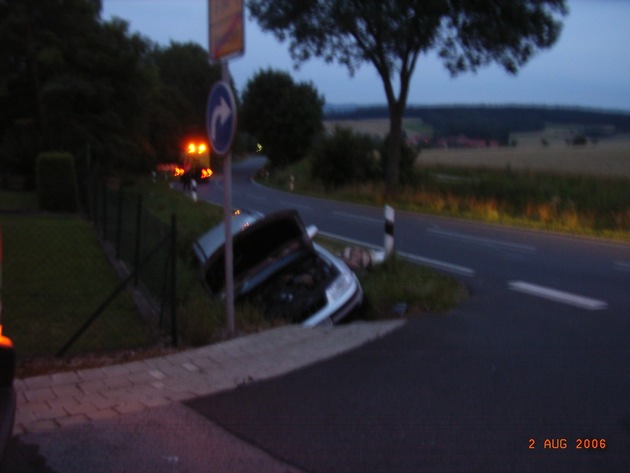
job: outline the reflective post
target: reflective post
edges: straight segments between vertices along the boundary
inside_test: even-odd
[[[389,258],[392,254],[394,250],[394,225],[395,213],[394,209],[390,206],[386,204],[384,213],[385,219],[385,235],[384,244],[385,258]]]

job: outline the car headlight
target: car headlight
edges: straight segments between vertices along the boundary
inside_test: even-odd
[[[326,295],[328,300],[332,302],[338,299],[351,288],[353,283],[353,277],[349,274],[342,274],[334,280],[332,284],[326,289]]]

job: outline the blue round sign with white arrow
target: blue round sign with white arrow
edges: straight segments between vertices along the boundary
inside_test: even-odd
[[[233,141],[235,133],[237,120],[236,103],[229,84],[223,81],[219,81],[215,83],[210,92],[208,100],[206,122],[208,135],[213,151],[219,155],[226,155],[229,151]]]

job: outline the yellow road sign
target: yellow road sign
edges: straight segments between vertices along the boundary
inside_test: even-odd
[[[244,23],[243,0],[209,0],[209,29],[210,57],[213,61],[217,61],[228,56],[232,56],[243,53],[244,49]]]

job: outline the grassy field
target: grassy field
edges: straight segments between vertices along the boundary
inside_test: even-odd
[[[567,146],[565,138],[573,133],[572,127],[558,125],[549,125],[546,129],[538,132],[512,134],[510,138],[517,143],[517,147],[504,147],[496,149],[426,149],[419,154],[417,162],[419,166],[428,165],[439,165],[460,167],[502,169],[509,168],[522,171],[541,171],[559,174],[575,174],[608,177],[630,177],[630,134],[618,134],[599,140],[597,144],[590,143],[584,146]],[[384,138],[389,130],[389,119],[367,119],[365,120],[330,120],[325,122],[326,130],[332,130],[336,126],[351,128],[355,132]],[[402,127],[409,133],[418,132],[431,133],[431,127],[417,119],[405,119]]]
[[[538,171],[566,175],[581,175],[607,177],[630,177],[630,136],[626,139],[621,138],[583,146],[568,146],[564,143],[551,142],[549,146],[543,146],[532,138],[533,142],[518,140],[519,145],[513,148],[481,149],[429,149],[421,151],[417,160],[418,166],[429,166],[438,165],[473,168],[510,169],[520,171]]]

